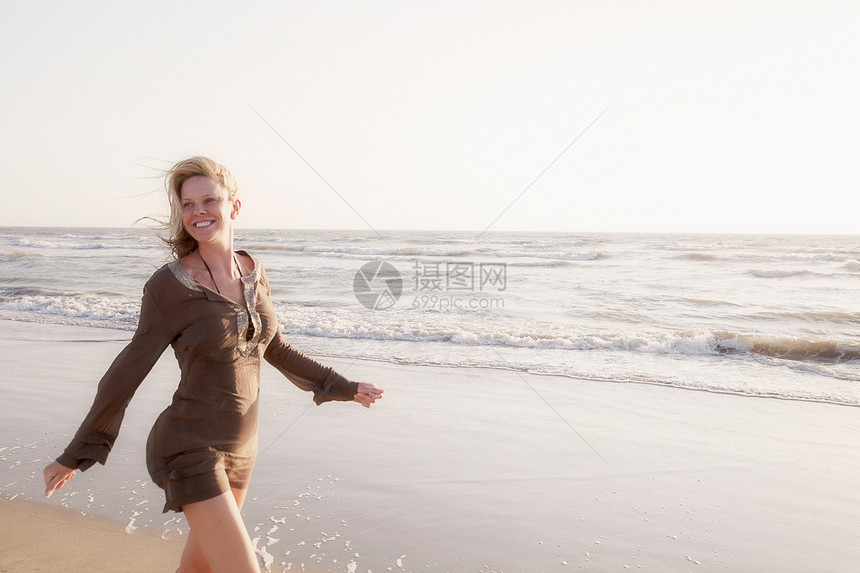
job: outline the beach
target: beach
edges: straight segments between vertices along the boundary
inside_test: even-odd
[[[78,512],[52,506],[48,504],[21,501],[0,497],[0,534],[3,540],[3,549],[0,555],[0,572],[7,573],[22,571],[34,572],[99,570],[129,573],[148,573],[154,571],[175,571],[183,546],[178,540],[164,541],[156,530],[141,530],[132,535],[125,534],[123,523],[91,515],[83,516]]]
[[[856,214],[860,78],[860,2],[552,2],[320,2],[114,3],[95,10],[66,2],[8,2],[3,12],[4,196],[0,230],[0,572],[171,572],[205,553],[218,573],[237,573],[228,553],[260,573],[540,573],[593,572],[860,573],[860,231]]]
[[[350,571],[609,571],[633,569],[668,571],[830,571],[851,569],[860,558],[860,494],[856,487],[860,473],[860,424],[855,406],[680,389],[661,385],[581,380],[501,369],[407,366],[367,360],[319,358],[353,379],[373,381],[386,390],[385,398],[369,411],[354,404],[331,403],[318,407],[270,367],[264,367],[261,393],[260,454],[243,514],[265,570]],[[168,403],[179,376],[168,350],[133,399],[109,463],[80,474],[48,500],[44,499],[41,469],[63,449],[88,408],[98,379],[128,338],[128,332],[101,328],[4,320],[0,322],[3,417],[0,450],[0,513],[4,529],[1,571],[68,570],[70,551],[82,549],[80,536],[56,530],[86,530],[88,566],[113,571],[171,570],[188,527],[178,514],[162,514],[163,496],[150,482],[143,462],[144,443],[153,419]],[[81,525],[81,513],[99,517],[98,525]]]

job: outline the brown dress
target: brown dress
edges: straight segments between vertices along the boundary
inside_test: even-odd
[[[172,402],[157,419],[149,435],[146,448],[147,467],[154,483],[166,491],[165,510],[181,511],[182,505],[215,497],[232,487],[247,488],[257,451],[258,405],[261,361],[263,357],[300,388],[313,392],[316,404],[331,400],[353,400],[358,385],[291,347],[282,336],[270,298],[270,287],[260,263],[254,259],[254,270],[243,278],[245,305],[241,305],[197,283],[177,260],[157,270],[145,285],[138,327],[132,340],[117,357],[99,383],[94,403],[71,443],[57,461],[67,467],[86,470],[97,461],[104,464],[119,431],[126,407],[132,396],[168,345],[172,346],[182,374]]]

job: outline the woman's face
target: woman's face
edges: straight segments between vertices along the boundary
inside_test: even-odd
[[[199,243],[208,243],[221,241],[232,238],[232,221],[239,212],[240,203],[238,199],[233,201],[229,200],[227,191],[214,179],[204,176],[195,176],[186,180],[182,185],[180,192],[183,224],[187,232]]]

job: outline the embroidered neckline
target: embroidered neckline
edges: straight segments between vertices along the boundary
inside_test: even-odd
[[[168,263],[168,267],[180,283],[188,289],[205,294],[208,292],[219,297],[236,312],[237,330],[237,349],[243,357],[247,357],[259,343],[262,326],[260,316],[256,309],[256,286],[260,272],[260,262],[243,251],[237,252],[250,257],[254,263],[254,270],[240,279],[243,285],[243,293],[246,305],[245,307],[202,285],[191,276],[178,259]],[[247,332],[249,323],[253,324],[254,329],[251,339],[247,340]]]

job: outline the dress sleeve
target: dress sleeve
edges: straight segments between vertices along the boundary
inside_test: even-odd
[[[318,405],[328,401],[350,401],[354,399],[358,389],[358,383],[350,381],[330,367],[325,366],[292,347],[283,337],[279,326],[275,335],[268,345],[264,355],[265,359],[277,369],[294,384],[301,389],[314,392],[314,402]],[[271,299],[271,289],[264,268],[260,264],[261,279],[262,285],[265,290],[267,298]]]
[[[115,359],[99,383],[96,395],[90,410],[71,442],[57,461],[66,467],[86,470],[97,462],[104,464],[119,432],[126,408],[138,387],[157,361],[173,337],[166,320],[159,310],[148,287],[144,287],[138,327],[131,341]]]
[[[330,367],[325,366],[292,347],[283,337],[279,327],[277,333],[266,349],[265,359],[289,379],[294,384],[301,389],[314,392],[314,402],[318,405],[328,401],[352,401],[358,391],[358,383],[350,381]]]

